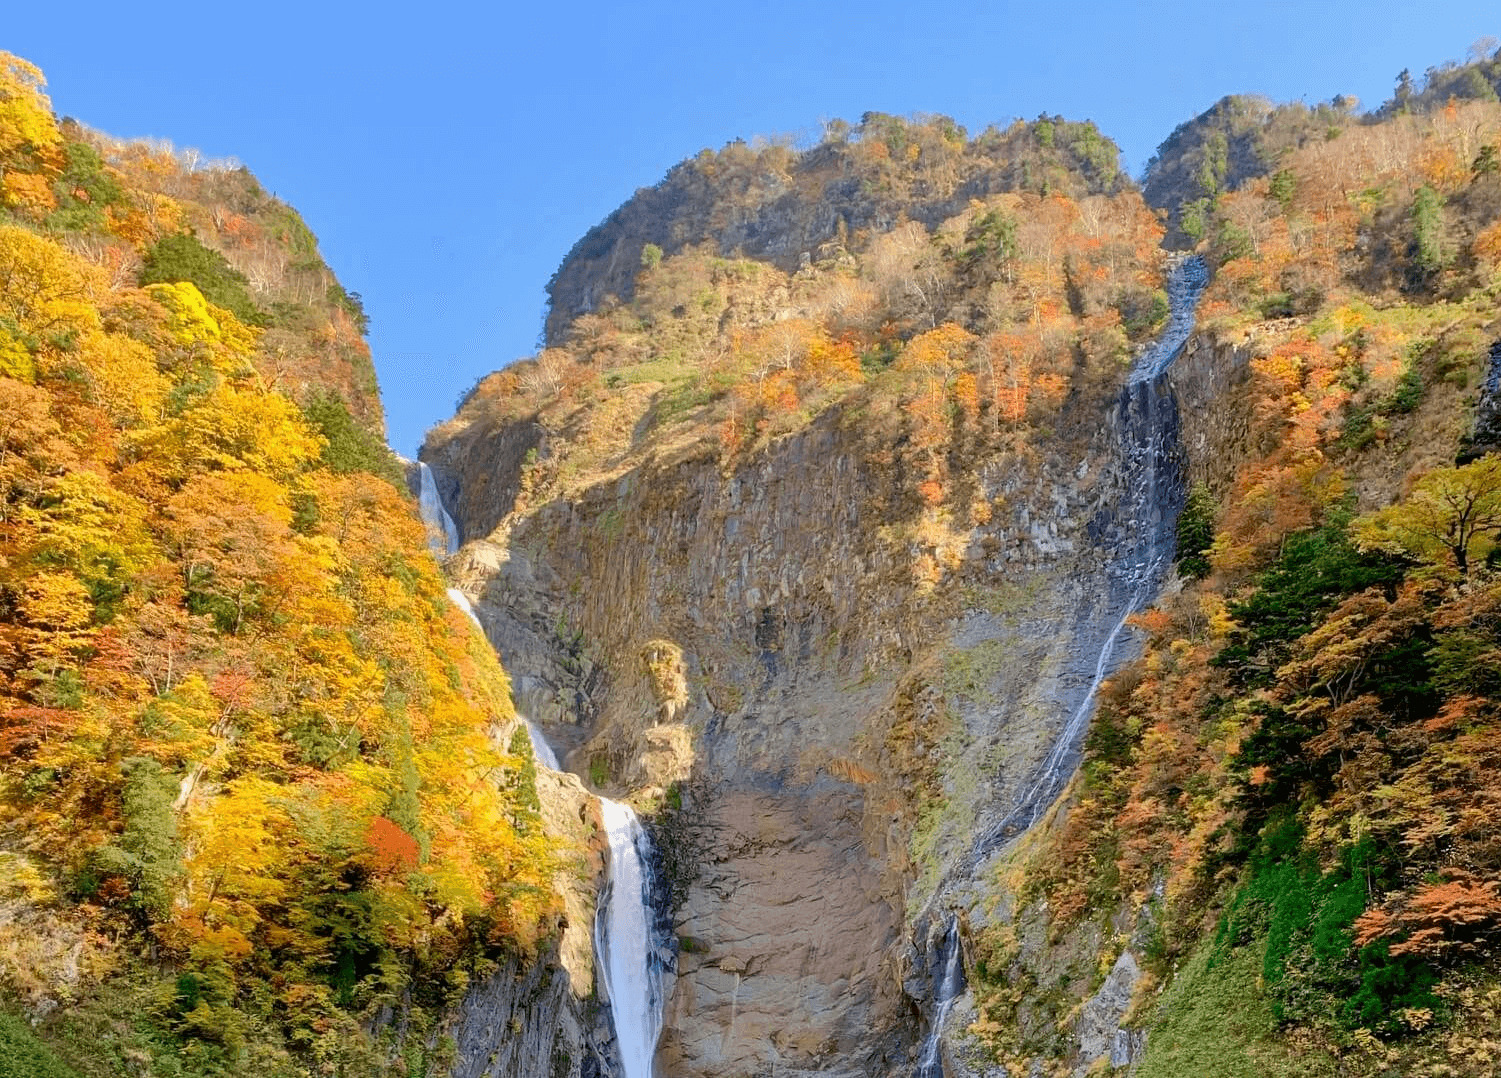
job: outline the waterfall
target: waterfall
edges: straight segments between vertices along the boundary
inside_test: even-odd
[[[601,797],[601,810],[610,843],[609,886],[596,915],[595,934],[596,951],[613,1017],[623,1068],[623,1078],[651,1078],[657,1040],[661,1030],[664,1004],[663,979],[664,965],[657,953],[653,877],[648,869],[652,855],[651,843],[634,812],[627,806]]]
[[[1186,343],[1192,332],[1198,300],[1208,282],[1208,266],[1199,255],[1180,259],[1171,269],[1167,286],[1170,308],[1168,324],[1156,340],[1138,358],[1128,379],[1133,383],[1150,381],[1165,373]]]
[[[467,596],[457,588],[451,586],[446,592],[452,603],[462,611],[484,632],[484,627]]]
[[[652,871],[653,851],[649,838],[633,810],[624,804],[600,797],[601,813],[610,844],[609,878],[596,913],[594,934],[596,954],[613,1020],[623,1068],[621,1078],[652,1078],[652,1063],[664,1016],[664,975],[674,964],[669,951],[659,946],[667,932],[658,922],[661,904],[657,899]],[[434,554],[440,557],[458,552],[457,531],[440,498],[428,465],[418,462],[421,480],[419,503]],[[530,737],[536,763],[555,771],[563,770],[547,739],[531,721],[521,716]],[[447,597],[484,632],[484,626],[468,597],[457,588],[448,588]]]
[[[941,972],[935,985],[934,998],[934,1013],[931,1030],[922,1047],[914,1078],[945,1078],[941,1057],[941,1034],[949,1013],[965,987],[957,916],[951,916],[939,952]]]
[[[621,1078],[653,1078],[652,1062],[662,1025],[665,1004],[664,975],[674,964],[662,948],[665,927],[658,923],[662,906],[655,892],[656,882],[651,869],[654,853],[650,840],[632,808],[601,796],[601,814],[610,846],[608,880],[596,910],[594,937],[597,966],[612,1015],[622,1066]],[[555,771],[562,770],[551,746],[538,728],[523,716],[537,763]],[[474,617],[466,601],[454,600]]]
[[[563,770],[552,748],[540,730],[526,716],[519,716],[526,727],[531,741],[536,762],[553,771]],[[455,606],[462,610],[484,633],[484,626],[468,597],[459,589],[450,587],[447,591],[448,596]]]
[[[1179,454],[1177,406],[1165,376],[1191,335],[1198,300],[1208,282],[1207,265],[1196,255],[1174,263],[1169,276],[1170,320],[1160,336],[1138,356],[1123,388],[1117,411],[1122,437],[1124,499],[1118,513],[1100,522],[1099,531],[1120,533],[1106,574],[1119,611],[1098,653],[1090,682],[1049,752],[1010,811],[977,840],[967,861],[968,868],[1032,826],[1058,795],[1074,770],[1099,687],[1114,668],[1116,650],[1129,616],[1156,598],[1174,555],[1176,523],[1184,496]]]
[[[419,461],[419,506],[421,517],[428,530],[428,543],[435,556],[442,558],[456,554],[459,548],[458,530],[452,518],[444,506],[431,470],[427,464]]]
[[[537,762],[549,769],[555,771],[563,770],[553,750],[539,729],[528,719],[523,716],[522,720],[526,727],[532,743],[534,756]]]

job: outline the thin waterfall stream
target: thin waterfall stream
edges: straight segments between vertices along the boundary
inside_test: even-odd
[[[665,1005],[664,976],[672,964],[662,943],[652,843],[634,811],[626,805],[600,796],[601,814],[610,846],[608,882],[599,899],[594,926],[595,951],[615,1029],[624,1078],[652,1078],[655,1049],[662,1028]],[[429,533],[429,545],[438,558],[455,554],[459,546],[456,526],[444,506],[429,467],[419,461],[419,510]],[[563,770],[556,754],[538,727],[522,715],[537,763],[553,771]],[[467,596],[457,588],[447,588],[448,598],[484,632],[484,625]]]
[[[1129,618],[1156,598],[1165,580],[1175,551],[1177,519],[1185,494],[1178,451],[1178,407],[1165,377],[1192,334],[1198,300],[1208,282],[1208,268],[1199,256],[1191,256],[1173,264],[1167,284],[1170,307],[1169,321],[1158,338],[1139,355],[1123,387],[1117,411],[1122,440],[1124,503],[1113,524],[1124,533],[1107,575],[1112,591],[1119,596],[1119,612],[1101,646],[1086,690],[1011,810],[976,841],[967,864],[968,869],[1029,829],[1058,795],[1077,765],[1080,747],[1100,686],[1115,668],[1119,642]]]
[[[971,876],[981,861],[1025,833],[1060,794],[1078,763],[1082,743],[1100,687],[1115,668],[1121,639],[1130,617],[1156,598],[1167,576],[1175,550],[1177,518],[1185,496],[1178,442],[1179,411],[1166,375],[1192,335],[1198,301],[1209,280],[1208,268],[1202,259],[1194,255],[1172,263],[1167,284],[1170,307],[1169,320],[1158,338],[1137,357],[1122,389],[1116,413],[1121,436],[1123,500],[1107,527],[1120,535],[1106,573],[1108,589],[1117,606],[1081,698],[1073,708],[1043,760],[1028,777],[1010,811],[980,834],[956,871]],[[950,1009],[965,989],[956,919],[951,918],[936,957],[931,1026],[921,1050],[914,1078],[944,1078],[941,1037]]]
[[[935,984],[934,1013],[930,1031],[923,1044],[914,1078],[945,1078],[941,1057],[941,1038],[944,1026],[955,1001],[962,995],[965,987],[961,944],[957,916],[951,915],[939,953],[941,971]]]

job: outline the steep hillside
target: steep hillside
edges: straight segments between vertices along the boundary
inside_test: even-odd
[[[1232,445],[1190,461],[1200,485],[1179,525],[1182,587],[1138,622],[1147,648],[1104,692],[1082,770],[1053,827],[1009,868],[1006,887],[1025,911],[977,932],[976,989],[984,1038],[1000,1059],[1034,1059],[1052,1037],[1037,992],[1067,988],[1058,959],[1103,928],[1115,936],[1099,974],[1146,1043],[1122,1042],[1144,1075],[1487,1073],[1493,1072],[1497,863],[1482,820],[1496,791],[1489,621],[1501,480],[1481,419],[1495,406],[1501,180],[1490,166],[1501,134],[1501,104],[1452,102],[1431,114],[1390,114],[1284,156],[1278,182],[1256,181],[1216,200],[1206,220],[1219,269],[1200,309],[1200,347],[1241,357],[1248,377],[1216,406],[1243,427]]]
[[[1360,116],[1349,101],[1313,110],[1231,98],[1163,144],[1146,186],[1201,262],[1170,259],[1143,196],[1072,157],[1031,172],[1043,133],[1025,124],[984,154],[952,139],[954,186],[938,200],[915,172],[886,189],[881,211],[838,226],[854,196],[819,170],[860,175],[872,122],[804,154],[733,149],[736,182],[716,185],[709,156],[681,166],[582,241],[555,277],[549,350],[485,379],[423,448],[468,542],[450,563],[515,679],[518,702],[593,786],[653,812],[680,952],[657,1063],[663,1074],[1079,1074],[1129,1066],[1152,1075],[1490,1073],[1500,872],[1482,828],[1495,784],[1489,607],[1501,488],[1491,456],[1496,376],[1501,105],[1476,98]],[[920,163],[943,125],[915,123]],[[1213,274],[1195,315],[1200,264]],[[1176,534],[1177,568],[1159,556]]]
[[[1158,149],[1143,171],[1143,194],[1149,204],[1167,214],[1168,246],[1187,249],[1207,238],[1208,216],[1217,198],[1261,177],[1274,177],[1280,199],[1292,173],[1275,180],[1290,155],[1320,141],[1335,141],[1351,126],[1381,124],[1402,116],[1424,116],[1466,102],[1495,102],[1501,92],[1501,64],[1492,53],[1496,45],[1482,41],[1472,48],[1470,64],[1450,63],[1429,69],[1419,85],[1405,69],[1397,78],[1394,96],[1371,113],[1357,113],[1359,102],[1345,94],[1311,107],[1299,102],[1279,104],[1257,95],[1229,95],[1176,129]]]
[[[1168,321],[1159,231],[1136,191],[1092,195],[1081,177],[1071,198],[1054,182],[973,202],[929,231],[913,221],[831,251],[795,272],[695,247],[642,268],[632,302],[574,321],[569,344],[486,379],[424,449],[470,542],[449,565],[472,596],[516,683],[518,702],[593,783],[657,810],[683,942],[661,1059],[672,1073],[742,1074],[780,1052],[785,1065],[877,1074],[901,1065],[918,1029],[901,974],[914,960],[905,923],[933,895],[979,820],[1000,815],[1053,747],[1053,713],[1081,696],[1098,655],[1136,589],[1124,567],[1137,525],[1117,508],[1135,495],[1114,414],[1134,348]]]
[[[548,344],[563,344],[576,317],[633,297],[638,268],[691,245],[704,245],[718,255],[746,257],[792,273],[810,259],[825,257],[824,245],[848,249],[908,218],[930,228],[964,209],[971,200],[1014,191],[1056,192],[1071,197],[1117,193],[1130,184],[1120,169],[1118,149],[1091,124],[1044,116],[1029,124],[1018,120],[1004,130],[992,126],[971,140],[964,128],[943,116],[909,119],[868,112],[857,125],[832,120],[820,144],[802,153],[780,144],[752,146],[737,141],[716,152],[707,149],[672,169],[661,183],[641,191],[576,243],[548,285],[550,308],[546,329]]]
[[[1247,181],[1276,172],[1281,157],[1310,142],[1335,138],[1356,119],[1354,99],[1342,98],[1310,108],[1300,103],[1276,105],[1264,97],[1230,94],[1202,114],[1176,128],[1145,167],[1142,193],[1150,205],[1168,212],[1169,246],[1188,249],[1205,237],[1205,214],[1220,193],[1236,190]]]
[[[0,52],[0,724],[0,1002],[0,1047],[0,1072],[67,1076],[416,1074],[445,1063],[447,1006],[472,983],[549,945],[562,910],[552,885],[558,850],[543,832],[528,743],[517,737],[506,677],[489,649],[452,604],[379,430],[380,415],[357,300],[338,287],[296,213],[262,193],[253,176],[55,123],[35,68]]]

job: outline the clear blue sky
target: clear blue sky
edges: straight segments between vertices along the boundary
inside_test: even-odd
[[[1225,9],[1215,2],[845,3],[583,2],[460,4],[250,0],[240,3],[121,0],[48,4],[16,1],[0,21],[0,46],[42,66],[57,110],[117,136],[160,136],[215,156],[236,156],[305,216],[341,281],[365,297],[393,447],[411,456],[427,428],[451,415],[456,397],[479,377],[535,349],[548,279],[574,241],[632,193],[699,149],[758,134],[815,133],[825,117],[856,119],[866,111],[948,113],[972,129],[1046,112],[1095,121],[1120,143],[1134,173],[1175,126],[1231,91],[1316,102],[1346,92],[1373,106],[1388,96],[1397,72],[1462,58],[1473,40],[1501,33],[1497,0],[1418,3],[1251,0]]]

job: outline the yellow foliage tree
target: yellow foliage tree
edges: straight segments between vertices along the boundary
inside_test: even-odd
[[[1464,466],[1439,468],[1420,478],[1405,501],[1356,520],[1351,528],[1362,549],[1376,549],[1405,554],[1440,568],[1454,570],[1462,577],[1467,577],[1474,562],[1496,548],[1501,535],[1501,459],[1491,454]]]
[[[58,152],[62,139],[52,113],[50,102],[42,91],[45,81],[40,70],[28,62],[7,52],[0,51],[0,193],[6,206],[24,210],[54,206],[47,179],[58,171],[59,159]]]

